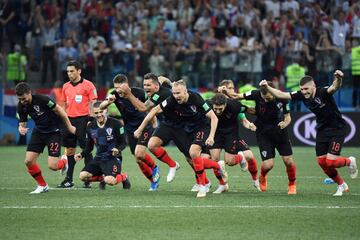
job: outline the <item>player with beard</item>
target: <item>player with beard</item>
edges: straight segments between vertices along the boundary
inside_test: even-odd
[[[315,149],[318,163],[325,173],[338,184],[337,190],[334,196],[342,196],[344,192],[348,192],[349,188],[345,181],[341,177],[336,169],[346,166],[348,167],[351,178],[356,178],[358,174],[358,171],[355,157],[344,157],[340,156],[341,150],[344,142],[346,131],[346,124],[340,112],[334,99],[333,94],[341,87],[342,79],[344,75],[342,71],[336,70],[334,74],[334,80],[330,87],[316,87],[314,79],[310,76],[303,77],[300,81],[300,90],[291,93],[278,90],[270,86],[266,80],[261,81],[259,85],[263,87],[278,99],[302,101],[309,110],[315,114],[317,123],[316,129],[317,129]]]
[[[206,175],[204,170],[211,168],[216,170],[221,179],[226,185],[227,179],[227,174],[225,170],[225,165],[224,161],[217,162],[200,156],[204,146],[210,146],[214,144],[214,137],[216,130],[218,120],[215,114],[210,107],[202,98],[198,93],[187,90],[185,82],[182,79],[172,84],[172,95],[151,110],[134,134],[136,137],[141,135],[148,123],[153,120],[156,115],[163,113],[164,119],[164,127],[161,132],[157,131],[153,136],[158,137],[164,141],[173,140],[180,151],[189,159],[191,159],[191,164],[196,174],[199,184],[199,190],[197,194],[198,198],[206,197]],[[210,125],[208,120],[210,118]]]
[[[28,118],[28,114],[35,121],[35,127],[32,132],[30,141],[27,147],[25,159],[25,164],[30,175],[34,178],[38,185],[36,189],[29,193],[34,194],[44,193],[48,191],[49,187],[43,178],[41,170],[36,161],[46,145],[48,149],[48,165],[50,169],[55,171],[60,170],[62,174],[65,174],[68,168],[68,164],[66,159],[59,159],[61,146],[61,142],[60,124],[62,120],[65,123],[66,127],[70,133],[75,134],[76,128],[72,126],[64,110],[52,100],[48,97],[43,95],[32,94],[31,90],[28,84],[24,82],[21,82],[14,88],[19,102],[17,107],[17,111],[19,115],[19,125],[18,130],[21,135],[25,135],[28,131],[26,125]]]

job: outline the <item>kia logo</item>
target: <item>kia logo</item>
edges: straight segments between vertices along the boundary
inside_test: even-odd
[[[297,139],[304,143],[308,145],[315,146],[316,142],[315,143],[316,135],[316,119],[314,114],[313,113],[309,113],[299,118],[295,123],[293,129],[294,134]],[[343,115],[342,117],[347,123],[350,127],[350,131],[347,136],[346,135],[345,142],[346,142],[350,141],[354,136],[356,132],[356,128],[354,122],[349,118]]]

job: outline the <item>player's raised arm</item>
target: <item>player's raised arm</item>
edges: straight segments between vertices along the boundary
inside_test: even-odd
[[[116,99],[115,95],[111,95],[113,94],[109,95],[102,103],[101,101],[100,108],[102,110],[108,109],[106,108],[113,103],[114,103],[115,99]]]
[[[221,86],[219,86],[217,90],[218,90],[219,93],[222,93],[235,100],[240,100],[244,99],[244,97],[243,93],[236,93],[233,89],[233,88],[230,89],[225,85]]]
[[[122,84],[118,87],[121,89],[119,90],[123,92],[125,98],[127,98],[136,109],[140,112],[146,112],[147,110],[145,103],[140,100],[132,93],[131,88],[127,85],[129,84]]]
[[[275,97],[279,99],[290,100],[291,100],[291,96],[290,93],[281,91],[270,86],[269,86],[267,81],[265,80],[263,80],[259,83],[260,87],[266,88],[274,97]]]
[[[334,74],[334,79],[332,84],[327,90],[328,93],[331,94],[335,93],[341,86],[342,84],[342,79],[344,75],[342,71],[338,70],[336,70]]]

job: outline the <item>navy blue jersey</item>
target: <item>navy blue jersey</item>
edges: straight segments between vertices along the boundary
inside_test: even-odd
[[[299,91],[290,93],[292,100],[297,100],[302,101],[309,110],[314,113],[316,117],[317,123],[316,129],[326,129],[324,128],[334,129],[343,128],[346,124],[337,106],[333,96],[327,92],[327,87],[323,88],[316,88],[315,97],[307,99],[302,95],[300,89]]]
[[[125,129],[128,131],[133,132],[140,126],[146,115],[146,112],[141,112],[136,109],[128,99],[121,97],[115,90],[110,93],[114,95],[115,95],[116,98],[114,103],[120,112],[124,121]],[[146,102],[146,94],[144,90],[140,88],[132,87],[131,90],[132,94],[142,102]]]
[[[238,101],[227,98],[226,106],[223,112],[220,116],[217,116],[218,118],[217,132],[222,133],[238,132],[239,126],[238,115],[241,113],[245,113],[247,109],[247,107],[243,105]],[[208,102],[211,107],[212,103],[210,99]]]
[[[19,102],[17,107],[17,111],[19,116],[19,122],[27,122],[28,118],[28,114],[33,119],[35,123],[35,127],[39,132],[46,133],[54,132],[59,131],[62,122],[61,118],[52,110],[56,107],[56,103],[47,96],[33,94],[31,103],[27,105],[22,104]]]
[[[180,105],[172,95],[165,100],[160,105],[162,109],[164,117],[164,124],[173,127],[182,127],[187,132],[193,132],[205,125],[209,125],[209,121],[206,115],[211,109],[211,108],[197,92],[188,91],[189,97],[187,102]]]
[[[288,101],[275,99],[271,101],[266,102],[261,96],[260,90],[254,90],[243,95],[246,100],[254,100],[256,104],[256,115],[257,117],[255,121],[255,125],[257,126],[257,131],[270,130],[278,127],[278,123],[284,120],[284,114],[289,113]]]
[[[103,161],[109,160],[113,158],[111,149],[112,151],[113,147],[118,149],[121,156],[121,151],[125,148],[126,144],[124,132],[124,128],[118,120],[110,117],[108,117],[106,122],[103,127],[99,127],[95,119],[90,122],[87,127],[87,137],[86,146],[82,154],[83,156],[90,153],[93,149],[94,145],[96,146],[96,159]]]

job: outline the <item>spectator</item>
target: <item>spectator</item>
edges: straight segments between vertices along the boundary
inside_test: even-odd
[[[27,67],[27,59],[25,55],[21,52],[21,46],[17,44],[16,44],[14,48],[14,52],[13,53],[9,53],[7,57],[7,66],[6,77],[8,81],[13,81],[15,85],[14,86],[23,81],[26,81]]]
[[[78,60],[79,56],[79,53],[77,49],[73,47],[73,40],[70,38],[65,38],[63,42],[63,46],[57,49],[57,57],[59,65],[60,65],[63,83],[67,82],[68,81],[67,70],[66,72],[67,63],[68,61],[73,60]]]
[[[4,30],[5,30],[8,39],[10,44],[10,50],[12,51],[14,50],[14,46],[18,38],[17,23],[17,17],[15,11],[15,3],[11,1],[7,0],[3,0],[0,4],[0,38],[1,36],[0,43],[0,50],[4,49],[3,48],[3,44],[4,42],[2,38]]]
[[[98,88],[100,86],[109,88],[111,86],[112,74],[111,70],[112,68],[112,62],[111,49],[107,47],[106,46],[104,41],[99,40],[97,44],[97,46],[94,50],[94,54],[96,61],[98,69],[97,84]]]

